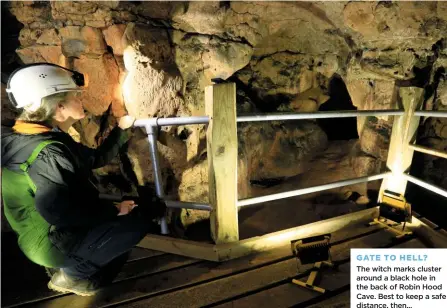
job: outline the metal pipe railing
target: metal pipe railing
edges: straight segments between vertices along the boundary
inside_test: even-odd
[[[154,180],[157,194],[159,198],[164,199],[165,196],[163,188],[157,143],[157,127],[162,126],[189,125],[194,124],[205,124],[209,123],[209,116],[198,116],[194,117],[151,118],[135,120],[134,127],[146,127],[154,174]],[[241,116],[237,117],[237,122],[296,120],[305,119],[328,118],[341,118],[363,116],[382,116],[395,115],[399,116],[404,114],[404,110],[351,110],[347,111],[336,111],[295,113],[260,114]],[[347,180],[319,186],[283,193],[267,196],[248,199],[238,201],[237,205],[242,206],[295,196],[328,189],[380,179],[384,177],[383,175],[376,175],[376,176]],[[211,205],[196,203],[188,203],[177,201],[165,201],[168,207],[196,209],[211,211]],[[164,223],[162,221],[162,229],[168,229],[163,227]]]
[[[157,196],[161,199],[164,199],[165,196],[163,187],[161,171],[159,161],[158,149],[157,144],[157,131],[156,126],[147,125],[146,128],[149,145],[150,152],[152,165],[154,174],[154,179],[156,191]],[[167,224],[166,217],[162,217],[159,222],[160,224],[162,234],[169,234],[169,230]]]
[[[168,208],[178,208],[191,209],[198,210],[211,211],[211,206],[208,204],[202,203],[188,202],[180,201],[164,200],[165,203]],[[122,200],[122,196],[117,195],[101,194],[99,196],[100,199],[107,200],[115,202],[121,202]]]
[[[197,116],[195,117],[175,118],[158,118],[157,121],[157,125],[160,126],[181,125],[202,124],[208,124],[209,120],[209,116]],[[175,121],[172,120],[175,119]]]
[[[206,124],[210,121],[208,116],[198,116],[196,117],[182,117],[160,118],[156,118],[140,119],[135,121],[134,126],[138,127],[157,126],[168,126],[183,125],[202,124]]]
[[[154,175],[154,180],[156,191],[157,196],[160,198],[164,198],[165,196],[162,182],[162,178],[159,160],[158,148],[157,143],[157,132],[156,127],[147,125],[146,128],[148,141],[149,143],[151,159]]]
[[[415,151],[428,154],[439,157],[447,159],[447,153],[445,152],[440,151],[417,145],[410,144],[409,147]]]
[[[301,189],[285,192],[252,198],[240,200],[239,199],[236,206],[241,207],[260,203],[302,195],[325,190],[351,185],[377,180],[383,179],[391,174],[391,172],[388,172],[380,174],[371,176],[367,176],[358,178],[339,181],[322,185]]]
[[[168,200],[164,202],[166,202],[167,207],[172,208],[178,208],[191,209],[198,210],[211,211],[212,207],[208,204],[191,202],[176,201],[172,201]]]
[[[415,111],[414,116],[419,116],[436,117],[447,117],[447,111]]]
[[[341,118],[363,116],[400,116],[404,114],[404,110],[350,110],[346,111],[326,111],[294,113],[280,113],[264,114],[242,115],[237,117],[237,122],[271,121],[312,119],[323,118]],[[208,116],[198,116],[194,117],[181,117],[159,118],[140,119],[135,121],[134,126],[138,127],[157,126],[168,126],[183,125],[202,124],[206,124],[210,121]]]
[[[408,174],[403,174],[404,178],[408,180],[408,181],[420,186],[426,189],[436,193],[447,198],[447,190],[421,180],[412,176]]]
[[[400,116],[404,114],[403,110],[352,110],[347,111],[324,111],[313,112],[291,113],[281,113],[252,115],[240,116],[237,117],[237,122],[271,121],[295,120],[310,119],[335,118],[342,118],[362,116],[382,116],[393,115]]]

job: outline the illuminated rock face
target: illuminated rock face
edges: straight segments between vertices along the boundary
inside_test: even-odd
[[[198,2],[128,2],[124,1],[52,2],[11,2],[10,10],[24,26],[19,35],[20,47],[16,52],[24,63],[49,62],[74,68],[89,75],[89,88],[83,98],[86,108],[92,115],[74,127],[80,140],[90,146],[97,147],[117,118],[128,113],[138,118],[199,115],[204,115],[204,89],[214,77],[238,82],[238,113],[286,111],[311,112],[318,110],[332,98],[328,87],[335,76],[344,82],[353,106],[361,110],[394,108],[398,86],[428,86],[426,109],[447,109],[447,78],[445,74],[447,63],[447,2]],[[325,133],[316,122],[271,123],[239,125],[239,198],[251,196],[250,180],[276,179],[303,174],[310,159],[327,148],[328,143]],[[164,139],[160,146],[163,173],[169,192],[189,201],[205,201],[207,193],[205,126],[174,127],[163,128]],[[353,152],[351,162],[357,176],[378,172],[386,159],[393,117],[370,117],[357,119],[357,131],[360,139]],[[140,186],[153,181],[147,142],[142,132],[136,130],[129,146],[126,167],[112,168],[117,174],[132,167],[126,176]],[[423,134],[427,145],[446,150],[447,124],[443,119],[429,119],[424,123]],[[439,160],[431,159],[425,176],[439,178],[445,188],[447,176],[436,168]]]

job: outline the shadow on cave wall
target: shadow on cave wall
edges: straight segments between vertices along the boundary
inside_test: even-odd
[[[317,122],[327,135],[329,140],[343,140],[358,139],[358,137],[356,117],[350,118],[324,119],[318,119]],[[358,109],[353,105],[348,91],[345,84],[340,76],[334,75],[330,81],[329,86],[329,93],[330,99],[320,106],[319,111],[354,110]]]
[[[1,59],[2,57],[1,66],[1,82],[6,84],[9,76],[12,72],[20,66],[21,62],[15,51],[20,45],[19,39],[19,34],[23,26],[9,10],[9,6],[10,4],[6,1],[1,1],[1,18],[2,22],[1,33]]]
[[[288,104],[293,99],[293,95],[280,93],[275,95],[268,95],[260,99],[255,90],[246,85],[233,75],[226,81],[234,82],[236,83],[237,89],[243,91],[248,98],[253,102],[259,112],[266,113],[275,113],[280,105]],[[358,110],[352,103],[349,93],[345,84],[341,77],[338,75],[334,75],[331,79],[329,84],[328,95],[330,96],[329,100],[320,106],[319,111],[355,110]],[[350,118],[324,119],[318,119],[317,122],[327,135],[329,140],[343,140],[358,139],[358,137],[356,117]]]

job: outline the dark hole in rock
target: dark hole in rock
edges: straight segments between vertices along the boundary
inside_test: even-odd
[[[378,5],[382,5],[387,8],[391,8],[393,5],[392,1],[379,1]]]
[[[189,138],[190,133],[187,129],[183,129],[179,134],[178,136],[180,140],[187,140],[188,136]]]
[[[219,3],[219,7],[222,8],[229,9],[231,6],[230,1],[220,1]]]
[[[428,66],[421,68],[415,67],[413,68],[413,72],[415,76],[413,80],[413,85],[417,87],[424,87],[429,83],[430,79],[430,75],[432,70],[432,66]]]
[[[256,104],[256,106],[261,112],[266,113],[272,113],[277,112],[278,107],[283,104],[287,104],[291,101],[292,95],[280,93],[273,95],[267,95],[262,98],[262,104]]]
[[[108,53],[113,54],[113,48],[110,46],[108,44],[106,48]]]
[[[9,8],[10,2],[8,1],[1,1],[1,17],[2,23],[1,34],[1,59],[2,57],[1,66],[1,77],[2,83],[6,84],[10,73],[12,73],[16,69],[21,66],[21,61],[15,51],[20,45],[19,38],[20,31],[23,27],[22,23],[20,23],[14,15],[10,12]]]
[[[329,140],[342,140],[357,139],[358,137],[356,118],[352,116],[352,118],[321,119],[318,119],[317,122],[327,135]],[[345,84],[340,76],[334,76],[331,80],[329,86],[329,91],[330,99],[325,103],[320,106],[319,111],[334,111],[338,110],[342,111],[351,110],[357,110],[357,108],[353,105]]]
[[[440,51],[446,48],[447,44],[447,39],[444,38],[439,40],[434,44],[432,46],[432,51],[436,54],[434,55],[438,56]]]
[[[279,184],[283,182],[286,179],[283,177],[279,178],[272,178],[266,179],[252,180],[250,181],[251,185],[254,185],[262,187],[271,187]]]
[[[207,152],[206,151],[204,152],[200,155],[200,157],[199,161],[206,160],[207,158]]]
[[[167,178],[165,190],[166,192],[177,191],[178,189],[178,183],[173,172],[173,171],[168,169],[165,173],[164,177],[165,176]]]

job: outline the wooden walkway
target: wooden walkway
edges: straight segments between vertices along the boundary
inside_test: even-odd
[[[137,247],[133,249],[131,257],[114,283],[93,297],[83,297],[53,292],[46,287],[48,280],[43,269],[26,260],[19,251],[5,250],[6,247],[15,247],[8,236],[2,234],[2,307],[47,307],[55,308],[68,307],[72,308],[95,307],[217,307],[221,308],[240,307],[326,307],[349,307],[350,269],[350,248],[386,247],[401,248],[422,248],[427,247],[421,240],[413,236],[397,240],[393,233],[378,225],[372,226],[362,224],[347,230],[341,230],[332,234],[331,254],[338,267],[334,269],[324,269],[320,285],[329,291],[324,295],[302,288],[291,283],[292,278],[306,280],[310,267],[298,271],[296,259],[292,256],[290,246],[285,246],[274,250],[221,263],[197,260],[185,257],[158,252]],[[446,232],[432,223],[430,227],[440,233]]]

